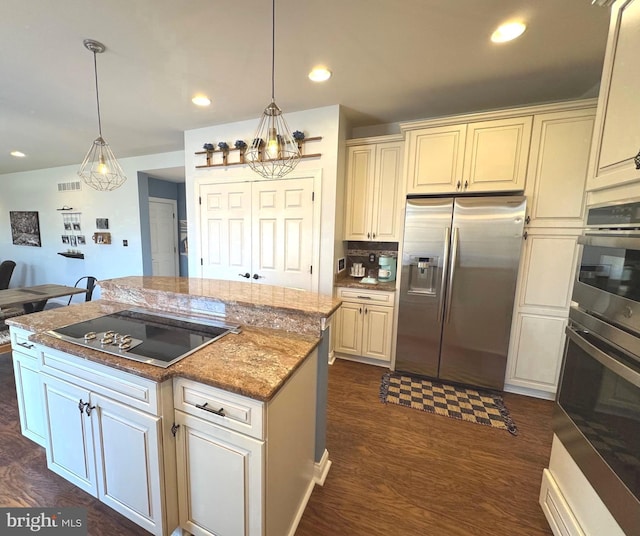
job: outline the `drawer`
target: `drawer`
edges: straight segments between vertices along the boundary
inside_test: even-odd
[[[102,395],[148,413],[155,415],[161,415],[161,404],[159,392],[159,384],[151,380],[73,355],[46,347],[42,347],[42,372]]]
[[[174,382],[174,405],[175,409],[185,412],[221,426],[248,435],[257,439],[264,439],[263,419],[264,406],[262,402],[258,401],[190,380],[178,377]]]
[[[376,303],[376,304],[393,306],[395,293],[391,292],[362,290],[353,288],[338,288],[337,293],[337,297],[345,301],[364,303]]]
[[[30,356],[34,358],[38,358],[38,348],[36,344],[29,342],[28,338],[33,334],[33,332],[16,327],[10,326],[11,342],[12,349],[18,351],[22,354]]]

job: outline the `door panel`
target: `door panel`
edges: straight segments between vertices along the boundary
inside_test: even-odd
[[[219,184],[208,184],[200,186],[201,210],[202,247],[203,264],[202,271],[203,277],[208,278],[236,280],[244,280],[238,274],[250,272],[251,268],[251,183],[243,183]]]
[[[79,411],[79,402],[89,402],[90,396],[89,391],[68,383],[43,374],[42,378],[48,430],[47,467],[51,470],[95,497],[97,493],[95,460],[92,439],[92,423],[85,413]]]
[[[312,281],[311,270],[313,247],[313,179],[294,179],[254,183],[252,191],[253,200],[252,273],[259,275],[257,281],[261,283],[310,290]]]
[[[393,308],[371,305],[366,305],[364,312],[364,320],[362,344],[362,355],[378,359],[390,360],[391,348],[391,334],[392,330]]]
[[[91,414],[94,421],[93,431],[97,465],[100,469],[98,473],[103,476],[98,480],[98,496],[103,502],[151,532],[157,533],[162,522],[161,515],[160,477],[162,469],[159,459],[159,436],[160,418],[145,414],[134,409],[97,395],[92,395],[92,403],[97,409]]]
[[[458,198],[455,202],[453,225],[452,257],[449,277],[448,302],[445,307],[440,367],[440,379],[499,389],[503,388],[518,268],[522,243],[522,234],[525,210],[525,198],[520,196],[501,198]]]
[[[446,280],[443,275],[447,267],[445,257],[448,247],[453,205],[452,198],[434,199],[407,199],[405,230],[401,272],[395,369],[430,376],[437,376],[445,288]]]
[[[152,268],[152,275],[157,276],[178,276],[177,237],[177,224],[176,220],[177,204],[174,200],[149,200],[149,207],[150,234],[151,244]]]

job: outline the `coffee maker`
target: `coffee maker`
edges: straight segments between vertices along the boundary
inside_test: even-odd
[[[396,275],[396,258],[388,255],[380,255],[378,260],[379,264],[378,276],[378,280],[382,282],[390,282],[395,281]]]

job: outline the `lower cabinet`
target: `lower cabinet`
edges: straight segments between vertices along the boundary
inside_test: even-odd
[[[100,500],[154,535],[169,534],[174,527],[166,526],[165,517],[163,450],[161,417],[132,407],[126,400],[128,393],[138,392],[142,398],[148,398],[143,392],[150,385],[137,385],[137,377],[122,372],[115,382],[113,377],[107,385],[99,381],[101,372],[79,370],[74,374],[70,373],[73,361],[67,362],[63,354],[45,349],[43,372],[40,377],[42,387],[47,440],[46,451],[48,468]],[[47,366],[48,358],[53,366]],[[154,383],[139,379],[146,383]]]
[[[27,331],[11,327],[12,349],[12,355],[21,430],[23,435],[43,447],[46,445],[46,428],[43,407],[42,388],[40,378],[41,360],[40,355],[35,344],[31,343],[27,340],[31,333]]]
[[[520,272],[510,342],[505,390],[550,399],[555,397],[562,361],[567,321],[578,251],[577,236],[580,230],[564,229],[555,230],[545,229],[529,229],[520,265]]]
[[[175,422],[181,427],[177,434],[178,488],[180,526],[195,535],[261,535],[263,522],[263,480],[262,475],[264,442],[231,431],[180,411],[176,411]]]
[[[385,365],[389,365],[391,358],[391,351],[393,336],[394,292],[383,292],[363,291],[352,288],[338,288],[338,297],[344,300],[336,316],[335,327],[336,331],[335,340],[335,353],[338,358],[342,355],[355,356],[376,360]]]

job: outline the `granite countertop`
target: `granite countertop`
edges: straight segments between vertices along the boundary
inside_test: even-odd
[[[396,291],[396,281],[390,282],[384,282],[380,281],[376,284],[360,283],[361,277],[355,278],[347,274],[346,270],[342,273],[337,275],[335,282],[335,287],[344,287],[383,291]]]
[[[59,339],[42,332],[130,308],[132,304],[103,300],[89,302],[8,319],[6,323],[36,333],[29,338],[33,342],[112,367],[155,381],[160,382],[176,377],[183,377],[262,401],[269,401],[284,383],[319,343],[319,336],[245,325],[239,334],[231,333],[165,369],[83,347]]]

